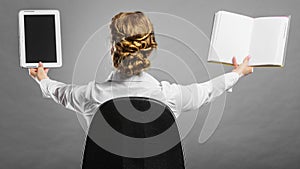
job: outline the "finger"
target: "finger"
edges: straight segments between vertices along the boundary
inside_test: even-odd
[[[31,75],[32,69],[31,68],[29,69],[28,70],[29,75]]]
[[[37,70],[33,68],[29,69],[29,75],[34,76],[36,76],[37,72]]]
[[[41,61],[38,63],[38,67],[43,67],[43,63]]]
[[[249,54],[247,57],[248,62],[251,58],[251,56]]]
[[[32,72],[37,72],[38,69],[36,68],[30,68],[29,71]]]
[[[38,71],[43,72],[44,72],[43,62],[42,64],[41,60],[38,64]]]
[[[248,56],[244,58],[243,63],[248,63],[251,57],[252,56]]]
[[[238,67],[237,61],[235,55],[232,59],[233,66],[236,68],[237,67]]]
[[[45,73],[48,73],[49,72],[49,68],[44,68]]]
[[[246,74],[252,74],[253,72],[253,67],[248,67],[247,70],[248,73]]]
[[[37,68],[30,68],[29,71],[30,72],[34,73],[37,72]]]

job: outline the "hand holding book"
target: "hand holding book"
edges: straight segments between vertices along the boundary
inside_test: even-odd
[[[232,64],[234,67],[235,68],[231,71],[234,72],[238,73],[240,77],[245,76],[249,74],[253,73],[253,69],[255,69],[251,66],[249,66],[249,61],[251,57],[252,56],[248,56],[244,58],[243,62],[239,65],[238,65],[236,57],[234,56],[232,59]],[[231,88],[226,91],[231,92],[232,92],[232,88]]]
[[[237,62],[236,57],[233,57],[232,59],[232,63],[234,67],[233,72],[237,72],[240,76],[244,76],[252,73],[253,71],[253,67],[249,66],[249,61],[251,57],[250,56],[246,56],[248,57],[245,57],[242,64],[238,65]]]

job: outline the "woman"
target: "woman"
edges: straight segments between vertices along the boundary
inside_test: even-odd
[[[111,45],[112,43],[111,53],[113,62],[114,70],[105,82],[99,83],[92,81],[86,85],[80,86],[66,84],[50,79],[47,74],[49,69],[43,67],[43,65],[40,61],[38,68],[31,68],[29,71],[31,76],[39,82],[43,95],[47,97],[51,97],[56,102],[61,104],[67,108],[83,114],[89,125],[93,115],[101,104],[112,98],[124,96],[138,96],[151,97],[162,101],[168,105],[172,110],[177,118],[181,112],[199,108],[204,104],[209,102],[221,94],[235,85],[240,77],[250,74],[254,69],[248,66],[249,56],[245,58],[242,64],[238,65],[235,58],[233,56],[233,63],[234,67],[233,71],[220,76],[205,83],[195,83],[188,85],[171,84],[165,80],[160,82],[144,71],[151,66],[148,59],[152,51],[157,48],[157,44],[155,38],[153,26],[149,19],[141,12],[136,12],[122,12],[113,17],[110,25],[111,33]]]

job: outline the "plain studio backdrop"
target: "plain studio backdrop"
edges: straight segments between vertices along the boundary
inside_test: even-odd
[[[220,10],[226,10],[251,16],[286,15],[292,15],[290,34],[288,43],[286,64],[284,68],[257,68],[252,75],[239,81],[233,92],[227,95],[223,118],[218,128],[212,137],[204,144],[198,144],[199,134],[207,114],[208,106],[202,107],[195,125],[185,139],[185,149],[187,168],[191,169],[198,168],[215,169],[224,168],[233,169],[248,168],[263,169],[267,168],[282,169],[293,169],[300,168],[300,89],[300,65],[299,49],[300,39],[299,29],[300,25],[300,2],[296,0],[206,0],[192,0],[188,1],[178,0],[153,0],[149,1],[133,0],[112,1],[86,0],[0,0],[0,7],[0,79],[1,112],[0,125],[0,168],[23,168],[40,169],[66,168],[79,169],[85,137],[84,132],[75,113],[66,109],[50,100],[42,99],[39,87],[28,75],[28,71],[19,67],[18,34],[18,23],[17,14],[20,9],[59,9],[61,13],[62,30],[63,62],[63,68],[50,70],[49,76],[55,80],[71,83],[77,56],[85,43],[91,35],[103,25],[109,22],[112,16],[121,11],[163,12],[178,16],[187,20],[203,31],[206,35],[210,37],[214,13]],[[196,71],[202,69],[201,65],[189,63]],[[183,84],[189,81],[184,81],[185,73],[178,73]],[[203,73],[203,81],[208,80],[206,72]],[[232,67],[224,66],[226,71],[230,71]],[[180,29],[185,30],[185,25],[181,25]],[[176,68],[171,61],[167,63]],[[180,54],[181,58],[188,57]],[[202,76],[199,72],[196,76]]]

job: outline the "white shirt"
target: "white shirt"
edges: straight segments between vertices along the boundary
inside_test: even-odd
[[[67,84],[50,79],[44,79],[40,81],[40,87],[44,97],[51,98],[56,102],[61,104],[69,109],[83,114],[89,125],[93,116],[97,111],[101,104],[113,98],[129,96],[137,96],[154,98],[163,102],[170,107],[176,117],[178,117],[181,112],[197,109],[203,105],[210,102],[227,90],[233,87],[237,82],[240,77],[237,72],[230,72],[203,83],[193,83],[189,85],[182,85],[165,81],[160,82],[148,73],[143,71],[140,75],[133,76],[125,79],[121,77],[119,71],[112,71],[106,81],[101,83],[94,81],[89,82],[87,85],[73,85]]]

